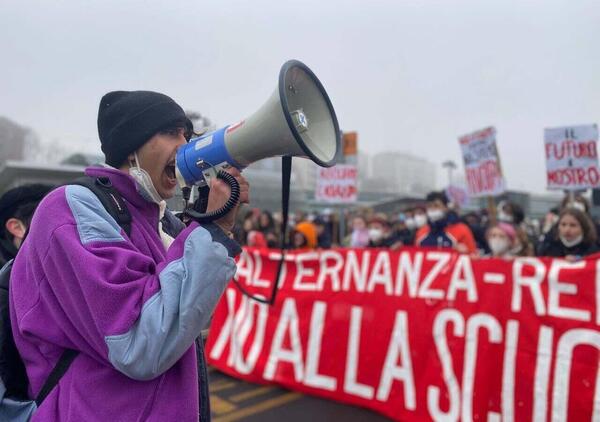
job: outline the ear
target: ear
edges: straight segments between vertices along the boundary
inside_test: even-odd
[[[25,226],[22,221],[16,218],[10,218],[5,222],[5,227],[8,232],[17,239],[21,240],[24,238],[26,230]]]
[[[123,171],[128,171],[130,168],[135,166],[135,157],[133,153],[132,153],[128,155],[127,160],[118,168]]]

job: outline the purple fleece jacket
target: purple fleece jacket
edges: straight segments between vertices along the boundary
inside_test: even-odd
[[[198,421],[199,403],[197,358],[194,342],[207,322],[226,285],[235,272],[234,256],[240,247],[214,225],[202,227],[194,223],[182,231],[166,252],[158,232],[158,206],[142,197],[134,180],[128,175],[115,169],[92,167],[86,170],[87,176],[107,176],[123,197],[132,216],[131,237],[126,235],[89,189],[74,185],[58,188],[44,199],[35,213],[28,236],[15,261],[11,277],[10,301],[15,341],[25,363],[30,382],[30,396],[35,398],[65,347],[80,352],[68,370],[34,415],[33,421]]]

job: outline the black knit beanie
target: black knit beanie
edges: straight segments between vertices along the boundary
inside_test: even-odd
[[[167,128],[175,122],[182,122],[190,132],[193,127],[191,121],[187,118],[183,109],[171,98],[163,94],[150,91],[114,91],[106,94],[101,98],[98,115],[98,130],[101,143],[101,148],[105,156],[106,163],[114,167],[120,167],[127,159],[128,155],[138,149],[159,131]]]

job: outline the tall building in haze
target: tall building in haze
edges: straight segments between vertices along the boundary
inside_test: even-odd
[[[436,164],[430,162],[423,158],[400,152],[394,152],[388,151],[380,153],[374,155],[371,160],[371,167],[372,179],[382,181],[386,193],[399,194],[423,195],[436,188]]]

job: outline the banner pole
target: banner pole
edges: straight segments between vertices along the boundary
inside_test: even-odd
[[[489,220],[491,225],[495,225],[497,221],[496,215],[497,213],[495,201],[494,197],[490,195],[491,196],[487,196],[487,204]]]

